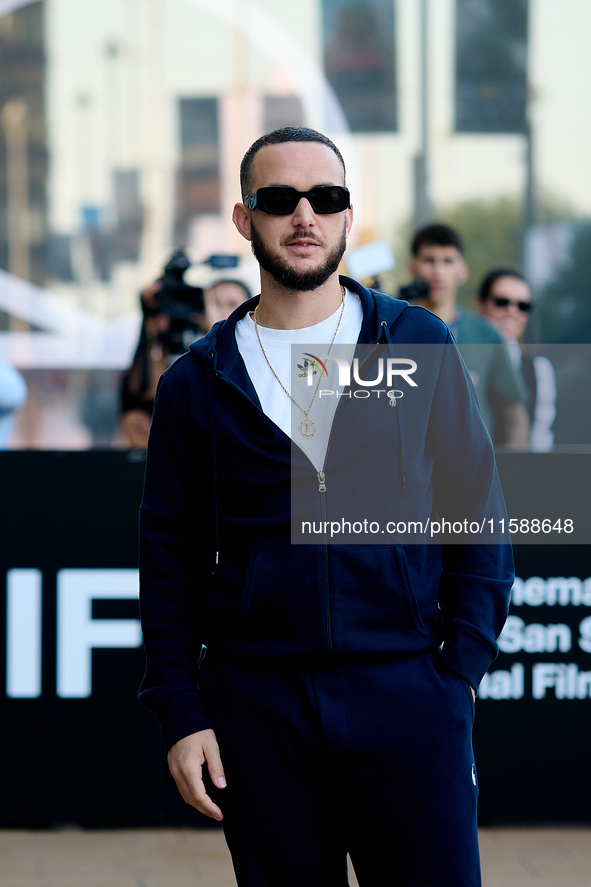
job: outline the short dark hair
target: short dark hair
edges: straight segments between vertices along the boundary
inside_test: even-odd
[[[462,237],[455,229],[447,225],[438,223],[432,223],[417,230],[412,240],[411,247],[412,256],[417,256],[422,246],[452,246],[456,248],[463,257],[465,251]]]
[[[253,143],[244,156],[240,169],[240,181],[242,200],[251,192],[251,177],[254,158],[260,149],[267,146],[289,142],[316,142],[324,145],[331,149],[338,159],[342,167],[344,177],[346,173],[344,160],[338,148],[328,137],[312,129],[299,126],[290,126],[275,130],[262,136]]]
[[[233,285],[237,286],[243,290],[245,300],[252,298],[252,293],[248,286],[242,280],[231,278],[225,278],[216,280],[210,285],[209,289],[211,290],[220,285]]]
[[[503,277],[509,277],[523,281],[529,287],[529,282],[523,273],[509,266],[498,266],[488,271],[483,278],[477,290],[477,297],[480,302],[484,302],[489,298],[492,287],[497,280]]]

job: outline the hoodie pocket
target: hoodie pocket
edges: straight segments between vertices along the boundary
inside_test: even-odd
[[[335,545],[330,549],[329,562],[331,615],[335,649],[353,652],[403,653],[423,650],[436,639],[431,638],[421,618],[410,580],[409,570],[403,549],[398,550],[396,546],[353,546]]]
[[[422,619],[420,611],[413,587],[407,560],[403,546],[396,546],[396,550],[398,565],[402,586],[406,599],[408,609],[415,628],[421,633],[427,636],[428,632]]]
[[[321,550],[296,546],[272,551],[261,551],[250,557],[240,601],[229,629],[237,649],[252,655],[290,655],[319,649],[323,647],[325,618],[323,595],[323,562]]]

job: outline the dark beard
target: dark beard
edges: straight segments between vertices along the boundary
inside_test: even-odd
[[[323,265],[310,271],[300,272],[289,266],[286,261],[268,250],[253,223],[251,221],[251,249],[260,266],[272,276],[277,283],[289,290],[302,292],[314,290],[323,285],[337,269],[346,248],[346,233],[344,224],[341,238],[334,249],[327,257]]]

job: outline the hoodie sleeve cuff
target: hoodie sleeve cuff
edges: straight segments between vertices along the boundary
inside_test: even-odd
[[[199,731],[212,728],[212,724],[204,710],[197,691],[183,691],[163,701],[156,710],[160,723],[167,751],[177,742],[186,736]]]
[[[452,632],[445,641],[441,653],[441,660],[444,665],[461,676],[476,690],[494,658],[496,658],[498,648],[492,650],[490,645],[476,634],[461,626],[454,626]]]

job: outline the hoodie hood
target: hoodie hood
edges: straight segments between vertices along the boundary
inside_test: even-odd
[[[363,313],[363,321],[359,338],[359,344],[387,343],[383,324],[390,328],[409,306],[408,302],[400,300],[364,287],[356,281],[346,276],[339,276],[340,283],[351,291],[357,294],[361,302]],[[239,306],[226,320],[218,323],[202,338],[190,345],[190,352],[198,359],[205,359],[209,353],[213,353],[214,368],[222,371],[230,377],[234,377],[239,361],[239,353],[236,342],[235,333],[236,324],[257,306],[260,296],[257,295]],[[250,389],[254,390],[246,373],[238,372],[237,384],[245,383],[244,390]]]

